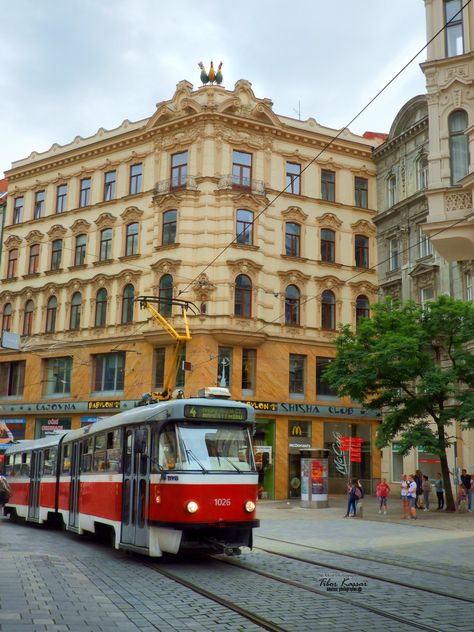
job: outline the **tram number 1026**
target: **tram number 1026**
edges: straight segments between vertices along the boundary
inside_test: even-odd
[[[230,506],[231,504],[231,499],[229,498],[214,498],[214,502],[215,506],[219,506],[221,507],[226,506]]]

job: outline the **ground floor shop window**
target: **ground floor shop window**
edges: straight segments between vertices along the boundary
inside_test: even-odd
[[[403,470],[403,456],[400,450],[400,445],[396,443],[392,443],[392,476],[391,480],[395,482],[400,482],[402,478]]]
[[[371,424],[351,424],[343,422],[324,422],[324,448],[329,449],[329,493],[345,493],[348,480],[353,478],[360,479],[369,494],[372,490],[372,473]],[[362,438],[362,459],[360,463],[350,462],[348,453],[341,450],[341,437]]]
[[[426,452],[423,447],[417,447],[418,455],[418,469],[421,470],[422,474],[428,476],[429,479],[433,481],[436,479],[436,474],[441,471],[441,465],[439,456],[432,453]]]
[[[252,440],[258,476],[258,495],[260,499],[270,499],[274,498],[274,487],[275,451],[275,420],[269,420],[257,419],[256,430]]]
[[[312,421],[299,421],[288,420],[288,498],[299,498],[301,495],[301,455],[300,450],[311,448],[311,435]]]

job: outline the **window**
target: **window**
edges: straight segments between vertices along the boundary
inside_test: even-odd
[[[335,172],[328,170],[321,170],[321,195],[322,199],[327,201],[334,202],[335,200]]]
[[[23,395],[26,361],[18,361],[16,362],[4,362],[0,363],[0,397],[20,397]]]
[[[369,240],[366,236],[360,235],[355,235],[355,264],[357,267],[369,269]]]
[[[462,5],[461,0],[445,0],[444,4],[445,16],[445,23],[449,22],[446,27],[446,56],[450,57],[464,54],[463,31],[463,22]]]
[[[356,300],[356,325],[363,319],[369,317],[370,313],[369,305],[369,301],[367,297],[363,295],[359,295]]]
[[[234,150],[233,153],[232,178],[233,185],[238,187],[251,188],[252,168],[252,154]]]
[[[35,197],[34,215],[34,219],[38,219],[42,217],[44,212],[45,190],[36,192]]]
[[[40,248],[39,244],[35,244],[30,247],[29,257],[28,270],[28,274],[35,274],[38,272],[39,262],[39,256]]]
[[[34,308],[34,304],[32,300],[28,300],[25,305],[24,311],[23,330],[23,335],[28,336],[32,335],[33,316]]]
[[[368,208],[368,179],[360,177],[355,177],[355,206],[359,208]]]
[[[2,321],[2,331],[9,331],[11,330],[12,320],[12,314],[13,312],[11,303],[6,303],[3,310]]]
[[[290,398],[303,398],[305,393],[306,369],[306,356],[302,355],[290,354],[289,359],[289,390]]]
[[[140,193],[142,185],[142,164],[140,163],[131,166],[130,171],[130,193],[131,195]]]
[[[468,123],[467,113],[463,110],[458,110],[451,113],[448,120],[449,134],[450,161],[451,173],[451,184],[454,185],[460,181],[468,172],[469,157],[468,148],[468,139],[465,133]]]
[[[100,236],[100,244],[99,261],[106,261],[111,259],[112,241],[112,228],[108,228],[101,231]]]
[[[186,345],[184,344],[181,349],[179,358],[178,363],[178,368],[176,378],[176,388],[184,389],[185,385],[185,381],[186,371],[184,370],[183,363],[186,359]]]
[[[69,395],[71,390],[71,382],[72,358],[68,357],[64,357],[60,358],[52,358],[45,361],[45,394],[50,395]]]
[[[255,394],[256,370],[256,358],[257,354],[256,349],[243,348],[242,353],[242,377],[241,382],[242,396],[251,396]]]
[[[23,196],[14,199],[13,220],[13,224],[19,224],[22,220],[24,203],[24,199]]]
[[[428,160],[426,155],[422,155],[417,162],[417,166],[418,190],[424,190],[428,188],[428,177],[429,173]]]
[[[399,242],[397,238],[393,238],[389,240],[389,270],[392,271],[396,270],[400,267],[399,252]]]
[[[217,381],[217,385],[223,387],[230,387],[231,383],[232,363],[232,348],[219,347],[218,350]]]
[[[89,178],[85,178],[81,179],[80,184],[80,188],[79,207],[84,207],[90,204],[91,180],[90,176]]]
[[[157,390],[163,388],[165,379],[165,363],[166,351],[165,347],[154,348],[154,386]]]
[[[321,261],[335,263],[335,231],[328,229],[321,229]]]
[[[236,226],[236,243],[246,245],[253,245],[253,223],[254,213],[251,211],[242,209],[238,209],[236,219],[237,219]]]
[[[172,312],[173,284],[173,280],[171,275],[167,274],[161,277],[159,284],[159,311],[163,316],[167,317],[171,316]]]
[[[286,192],[293,194],[299,195],[301,191],[301,165],[296,163],[288,162],[286,164]]]
[[[95,327],[105,327],[107,320],[107,310],[108,294],[106,288],[102,288],[97,291],[96,297],[95,323]]]
[[[235,293],[234,310],[235,316],[246,318],[251,318],[252,294],[252,282],[248,276],[243,274],[237,276],[235,283]]]
[[[397,482],[401,482],[404,470],[403,461],[403,456],[401,450],[401,446],[396,443],[391,444],[392,452],[392,481]]]
[[[427,302],[434,299],[434,289],[431,285],[427,287],[421,288],[420,293],[420,301],[422,306],[424,307]]]
[[[299,325],[300,321],[300,292],[298,288],[294,285],[290,285],[286,288],[285,295],[285,324],[290,325]]]
[[[397,184],[395,175],[391,175],[388,179],[388,205],[389,207],[394,206],[397,200],[396,197],[396,186]]]
[[[56,208],[56,213],[62,213],[67,210],[66,206],[67,200],[67,184],[62,184],[57,187]]]
[[[57,300],[55,296],[51,296],[47,303],[46,318],[46,322],[45,333],[53,333],[55,332],[57,309]]]
[[[115,199],[116,177],[116,171],[114,170],[105,173],[104,180],[104,201],[109,201]]]
[[[471,303],[473,299],[472,282],[471,272],[466,272],[464,275],[464,280],[465,300],[467,301],[471,301]]]
[[[138,252],[138,231],[139,227],[138,223],[132,223],[127,225],[126,234],[126,244],[125,255],[128,256],[136,255]]]
[[[9,251],[8,254],[7,273],[6,278],[11,279],[16,277],[18,258],[18,249],[16,248]]]
[[[285,254],[289,256],[300,257],[300,232],[301,230],[299,224],[287,222],[285,225]]]
[[[93,388],[95,392],[110,392],[123,391],[124,385],[125,357],[125,352],[119,352],[117,353],[101,354],[94,356],[94,375]]]
[[[421,225],[419,225],[419,254],[420,258],[432,255],[433,251],[431,242],[429,237],[423,230]]]
[[[185,151],[172,155],[171,160],[171,188],[177,188],[186,186],[187,172],[187,167],[188,153],[189,152]]]
[[[70,316],[70,324],[69,328],[72,330],[78,330],[80,327],[81,310],[81,306],[82,298],[80,293],[78,292],[73,294],[71,301]]]
[[[127,284],[124,288],[122,298],[122,324],[124,324],[133,322],[134,300],[134,286],[131,284]]]
[[[169,245],[174,244],[176,240],[177,222],[177,210],[170,210],[163,213],[163,228],[162,245]]]
[[[62,250],[62,239],[57,239],[52,242],[51,261],[51,269],[52,271],[56,270],[60,270],[61,266]]]
[[[85,234],[81,234],[76,237],[75,244],[75,248],[74,265],[79,266],[84,265],[85,261],[86,253],[86,246],[87,238]]]
[[[316,357],[316,395],[317,399],[322,399],[328,397],[333,398],[337,397],[337,393],[325,382],[324,383],[323,378],[324,372],[327,367],[333,360],[332,358],[324,357]]]
[[[329,330],[334,330],[336,326],[336,316],[335,312],[336,304],[335,297],[332,291],[328,290],[323,292],[321,302],[321,311],[322,309],[321,319],[322,329]]]

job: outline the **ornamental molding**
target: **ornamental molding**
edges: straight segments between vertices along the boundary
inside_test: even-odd
[[[123,286],[125,286],[131,283],[136,284],[142,276],[142,272],[138,270],[133,270],[127,269],[120,272],[120,273],[114,276]]]
[[[15,247],[19,247],[21,243],[21,238],[15,235],[11,235],[5,240],[4,244],[7,249],[11,249]]]
[[[348,284],[351,290],[353,297],[354,298],[361,294],[368,296],[370,302],[371,295],[374,299],[377,295],[378,287],[372,283],[365,281],[360,282],[349,282]]]
[[[334,229],[339,229],[342,225],[342,221],[337,218],[333,213],[325,213],[321,216],[316,218],[316,223],[322,227],[320,228],[326,228],[326,227]]]
[[[51,240],[58,238],[62,238],[66,233],[67,231],[65,227],[61,225],[57,224],[54,224],[50,229],[47,233],[47,234]]]
[[[115,277],[108,277],[102,274],[98,274],[90,282],[93,292],[92,302],[95,303],[96,299],[96,295],[99,290],[103,288],[107,289],[107,302],[109,301],[109,297],[111,293],[112,284]]]
[[[259,271],[263,269],[263,265],[258,264],[253,261],[245,258],[241,258],[237,260],[228,260],[227,263],[231,270],[235,274],[244,274],[248,275],[252,277],[253,282]]]
[[[358,221],[350,225],[354,233],[360,233],[374,235],[376,234],[376,227],[371,223],[366,220],[358,220]]]
[[[157,274],[161,275],[166,274],[170,274],[173,276],[178,270],[181,264],[181,261],[177,261],[170,259],[165,258],[159,260],[151,265],[150,268]]]
[[[456,211],[463,210],[472,210],[472,196],[471,192],[462,191],[464,192],[450,193],[445,194],[445,206],[446,212]]]
[[[42,241],[44,234],[37,230],[32,230],[27,234],[25,238],[26,242],[30,245],[35,243],[36,242]]]
[[[75,235],[85,232],[86,232],[90,229],[91,225],[87,220],[83,219],[78,219],[72,224],[71,228],[71,232]]]
[[[307,281],[311,279],[310,275],[304,274],[298,270],[291,270],[287,271],[279,271],[278,275],[282,283],[286,285],[291,284],[305,286]]]
[[[94,222],[99,229],[101,229],[109,227],[115,223],[117,218],[110,213],[109,212],[105,212],[100,215]]]
[[[300,207],[296,206],[290,206],[285,210],[281,212],[281,214],[285,220],[294,220],[299,223],[302,224],[306,223],[308,216]]]
[[[337,290],[344,286],[345,282],[336,277],[331,275],[321,277],[315,276],[314,279],[318,284],[318,288],[321,292],[325,290]]]
[[[192,287],[199,301],[204,302],[208,301],[212,292],[216,291],[216,284],[211,283],[206,273],[201,273],[197,279],[194,282]]]
[[[135,206],[131,206],[126,208],[120,216],[124,222],[137,221],[137,222],[143,217],[144,211],[139,209]]]
[[[229,191],[232,196],[232,202],[236,210],[237,209],[247,209],[251,210],[253,208],[262,207],[266,205],[266,202],[264,196],[259,198],[251,193],[237,192]]]

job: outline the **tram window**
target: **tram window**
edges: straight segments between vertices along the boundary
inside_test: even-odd
[[[55,449],[44,449],[43,468],[43,473],[42,471],[43,476],[50,475],[54,474],[55,456]]]
[[[21,475],[29,477],[30,475],[31,452],[26,452],[21,455]]]
[[[14,454],[13,456],[12,454],[12,459],[11,476],[14,476],[19,475],[20,471],[20,461],[21,455],[19,454]]]
[[[99,472],[105,470],[106,456],[106,434],[102,433],[95,436],[95,444],[93,466],[94,471]]]
[[[177,457],[176,440],[176,435],[173,427],[169,427],[159,434],[158,462],[163,469],[174,469],[176,466]]]
[[[83,446],[83,452],[81,462],[81,472],[90,472],[92,467],[93,438],[90,437],[84,441]]]
[[[65,474],[69,474],[71,469],[71,444],[64,445],[63,450],[62,472]]]
[[[133,430],[127,430],[125,440],[125,462],[124,466],[125,470],[125,474],[130,474],[132,465],[132,454],[133,434]]]
[[[107,444],[106,467],[107,471],[117,472],[121,472],[121,432],[120,428],[115,430],[107,433]]]
[[[5,470],[5,474],[10,476],[12,468],[12,464],[13,460],[12,455],[6,455],[5,458],[4,464]]]

